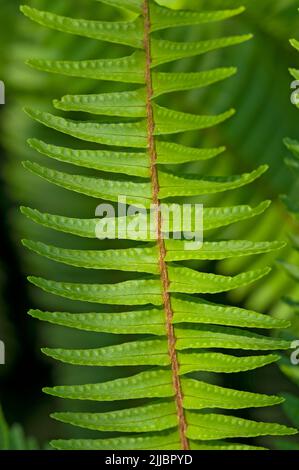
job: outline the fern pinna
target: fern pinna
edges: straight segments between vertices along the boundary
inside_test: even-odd
[[[251,370],[276,361],[279,356],[271,354],[238,355],[219,353],[217,349],[267,351],[289,348],[289,342],[250,332],[247,328],[282,328],[288,326],[288,322],[239,308],[216,304],[191,294],[211,294],[223,292],[254,282],[269,272],[268,268],[242,273],[233,277],[201,272],[180,263],[186,261],[215,260],[261,253],[280,248],[281,244],[276,242],[225,241],[209,240],[198,250],[186,250],[186,240],[168,239],[163,236],[161,211],[156,210],[156,229],[154,243],[145,230],[142,245],[112,250],[71,250],[25,240],[24,244],[34,252],[58,262],[88,269],[132,271],[139,274],[134,278],[111,284],[82,284],[29,277],[31,283],[47,292],[70,299],[109,305],[126,306],[121,312],[81,313],[30,311],[31,316],[52,323],[82,330],[123,335],[136,335],[135,339],[119,344],[86,350],[44,349],[46,355],[69,364],[92,366],[139,366],[136,374],[100,383],[46,388],[45,393],[67,399],[116,402],[114,410],[107,412],[62,412],[53,414],[53,418],[80,427],[114,434],[112,438],[56,440],[51,443],[57,449],[250,449],[254,446],[225,441],[226,438],[242,438],[266,435],[293,434],[294,430],[278,424],[257,422],[238,417],[204,411],[217,408],[229,410],[274,405],[282,402],[282,398],[228,389],[198,380],[196,373],[204,371],[229,373]],[[206,86],[230,76],[236,71],[231,67],[193,73],[170,73],[156,67],[176,60],[202,54],[248,40],[250,35],[180,43],[161,38],[157,32],[171,28],[219,21],[241,13],[243,9],[195,12],[169,9],[149,0],[102,0],[106,4],[123,9],[126,21],[112,22],[71,19],[25,6],[21,8],[25,15],[40,24],[60,31],[131,47],[135,50],[125,57],[84,61],[60,61],[32,59],[30,65],[40,70],[75,77],[135,84],[135,89],[91,95],[67,96],[53,103],[61,111],[77,111],[104,116],[78,121],[27,108],[27,113],[41,124],[83,141],[102,145],[95,149],[84,150],[57,146],[34,139],[29,141],[31,147],[49,158],[86,168],[119,174],[104,178],[60,172],[29,161],[24,163],[26,168],[51,183],[95,198],[115,202],[120,194],[126,196],[127,204],[143,204],[148,210],[153,202],[158,207],[166,199],[166,205],[182,202],[182,197],[208,195],[241,187],[255,180],[267,169],[263,166],[249,174],[229,177],[200,177],[195,179],[183,174],[182,163],[196,162],[218,156],[225,148],[190,148],[162,137],[187,131],[205,129],[222,122],[234,114],[233,109],[216,116],[199,116],[168,109],[156,103],[157,97],[172,92]],[[97,218],[79,219],[45,213],[29,208],[22,208],[23,213],[37,223],[52,229],[87,238],[96,238]],[[244,205],[229,207],[208,207],[203,210],[204,230],[217,229],[262,213],[270,205],[267,201],[254,208]],[[192,211],[192,226],[195,227],[196,212]],[[131,238],[123,231],[118,238]],[[119,403],[127,399],[124,410]],[[128,306],[135,306],[134,310],[127,311]]]

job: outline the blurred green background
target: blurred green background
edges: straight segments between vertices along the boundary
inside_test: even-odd
[[[21,110],[26,105],[51,110],[51,100],[66,94],[95,92],[110,87],[107,83],[43,74],[25,66],[25,60],[34,57],[64,59],[87,59],[117,56],[126,50],[119,47],[109,47],[104,43],[51,31],[32,24],[19,13],[20,2],[16,0],[0,0],[0,79],[6,84],[6,104],[0,108],[1,196],[0,335],[6,346],[6,364],[0,367],[0,400],[9,423],[20,422],[27,433],[35,436],[42,446],[51,438],[68,435],[69,429],[50,420],[49,413],[62,407],[60,401],[42,394],[41,389],[45,385],[92,382],[113,377],[112,372],[102,368],[84,368],[56,364],[41,355],[41,346],[89,347],[117,342],[116,337],[79,332],[41,324],[27,316],[28,307],[71,309],[75,311],[85,311],[80,303],[58,299],[30,287],[25,279],[27,274],[43,275],[50,279],[90,282],[103,279],[107,282],[121,280],[121,273],[94,273],[64,266],[57,265],[25,251],[19,242],[22,237],[38,239],[47,243],[79,248],[99,246],[100,242],[79,241],[63,234],[52,233],[25,220],[19,213],[19,205],[27,205],[43,211],[79,217],[93,217],[96,201],[49,185],[23,170],[20,161],[27,159],[40,160],[26,144],[26,138],[34,136],[60,144],[69,143],[69,138],[57,134],[30,121]],[[261,180],[239,191],[207,198],[204,202],[209,205],[256,204],[265,199],[274,200],[269,211],[255,220],[224,229],[220,237],[243,238],[264,240],[285,239],[298,228],[280,201],[280,194],[298,195],[298,185],[284,165],[283,159],[287,152],[283,145],[283,137],[299,138],[299,113],[290,101],[290,78],[287,67],[299,67],[299,56],[289,45],[289,37],[299,37],[299,18],[297,0],[245,0],[241,2],[230,0],[163,0],[164,4],[191,8],[222,9],[243,4],[247,7],[246,14],[223,23],[200,27],[182,28],[166,33],[175,41],[191,40],[251,32],[255,38],[247,44],[171,64],[171,70],[197,71],[222,66],[238,66],[238,74],[227,81],[202,90],[194,90],[183,94],[173,94],[168,101],[173,108],[201,114],[219,112],[231,107],[237,108],[237,115],[229,122],[200,136],[200,145],[227,145],[228,152],[211,163],[186,165],[186,171],[214,175],[237,174],[252,170],[260,163],[269,163],[270,169]],[[292,317],[292,312],[281,300],[282,296],[293,293],[299,295],[297,286],[281,269],[274,267],[272,274],[255,285],[220,297],[220,301],[255,309],[274,315]],[[226,376],[222,383],[232,387],[267,393],[291,392],[299,397],[299,389],[274,365],[265,370]],[[29,5],[71,16],[98,19],[115,19],[125,14],[92,0],[28,0]],[[277,255],[268,254],[263,256],[235,259],[219,263],[210,263],[208,268],[220,273],[233,273],[274,262]],[[268,410],[249,411],[249,416],[286,423],[290,422],[282,409],[275,407]],[[278,255],[286,260],[299,261],[299,257],[288,247]],[[198,134],[189,132],[183,140],[187,145],[198,145]],[[295,320],[293,329],[285,334],[299,338],[299,327]],[[60,164],[51,162],[47,166],[58,168]]]

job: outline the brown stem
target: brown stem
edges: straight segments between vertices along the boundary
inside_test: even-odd
[[[151,29],[150,16],[149,0],[145,0],[143,5],[144,17],[144,44],[146,56],[146,68],[145,73],[147,92],[147,116],[148,148],[150,159],[151,180],[152,188],[152,203],[156,209],[157,225],[157,241],[159,252],[159,263],[162,286],[162,291],[165,314],[166,329],[168,341],[168,350],[171,362],[173,387],[175,394],[180,440],[182,450],[189,450],[189,444],[186,435],[186,423],[183,405],[183,396],[179,373],[179,365],[176,350],[176,340],[173,322],[173,313],[171,303],[170,295],[168,291],[169,287],[169,280],[167,266],[165,259],[166,251],[162,230],[162,220],[159,197],[159,185],[157,163],[157,155],[154,134],[155,124],[152,103],[153,91],[151,71],[151,48],[150,33]]]

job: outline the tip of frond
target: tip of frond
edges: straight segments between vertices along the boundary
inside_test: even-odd
[[[280,250],[288,246],[288,242],[286,241],[279,241],[277,242],[278,250]]]
[[[27,5],[24,4],[19,6],[19,10],[23,13],[26,14],[26,11],[30,10],[30,7]]]
[[[34,318],[36,318],[36,313],[37,315],[38,310],[34,309],[30,309],[27,313],[28,315]]]
[[[276,244],[275,245],[275,250],[281,250],[281,249],[286,247],[289,244],[285,241],[279,240],[272,243]]]
[[[281,396],[276,396],[276,401],[275,399],[276,403],[274,404],[283,404],[286,400],[283,396],[279,395]]]
[[[293,47],[298,50],[299,50],[299,41],[294,38],[290,39],[289,41],[292,46]]]
[[[271,200],[266,200],[262,203],[260,204],[263,204],[267,207],[271,207],[269,206],[273,203],[272,202]]]
[[[30,240],[26,239],[21,239],[21,244],[26,247],[29,247],[30,243]]]
[[[55,412],[54,413],[50,413],[50,418],[60,421],[62,421],[62,419],[61,414],[62,414],[64,413],[59,413]]]
[[[28,217],[33,213],[36,211],[36,210],[26,206],[20,206],[20,209],[19,207],[21,214],[22,214],[27,217]]]
[[[28,116],[33,119],[37,121],[39,121],[39,119],[43,114],[47,114],[48,113],[43,113],[42,111],[28,107],[26,106],[27,107],[23,107],[23,112]]]
[[[61,440],[53,440],[49,442],[50,446],[54,448],[55,449],[60,449],[59,443],[60,445]]]
[[[272,202],[271,200],[266,200],[262,202],[257,206],[257,210],[258,209],[262,212],[263,212],[269,208],[271,206]]]
[[[34,138],[28,138],[26,141],[26,142],[30,147],[34,148],[37,143],[39,142],[38,139]]]
[[[261,278],[267,275],[272,271],[272,267],[271,266],[267,266],[265,267],[260,269],[260,278]],[[259,271],[258,269],[257,271]]]
[[[25,16],[32,17],[32,14],[36,13],[34,12],[39,12],[39,10],[35,8],[25,4],[21,5],[20,5],[19,9]]]
[[[35,285],[37,285],[38,282],[41,278],[34,276],[28,276],[27,279],[29,282]]]
[[[238,71],[238,67],[232,66],[233,67],[228,67],[227,69],[230,74],[230,76],[235,75]]]
[[[261,165],[258,169],[260,173],[260,175],[261,175],[268,171],[269,170],[269,166],[268,164],[265,164]]]
[[[25,169],[30,169],[32,164],[34,163],[28,160],[25,161],[22,161],[21,164]]]
[[[23,108],[23,112],[29,116],[29,117],[33,117],[35,115],[35,111],[31,108],[26,106],[24,107]]]
[[[31,216],[37,212],[39,212],[35,210],[37,209],[29,208],[31,207],[21,206],[20,209],[21,214],[22,214],[27,217],[30,218],[31,218]]]
[[[224,112],[224,115],[226,118],[227,119],[235,115],[237,111],[236,110],[235,108],[233,108],[229,109],[225,114]]]
[[[288,432],[285,434],[290,435],[295,435],[299,433],[299,430],[291,427],[289,427],[287,428]]]
[[[47,356],[52,357],[51,354],[51,349],[49,348],[41,348],[41,352]]]
[[[53,98],[52,103],[54,107],[55,108],[57,109],[61,109],[61,100],[55,99],[54,100]]]

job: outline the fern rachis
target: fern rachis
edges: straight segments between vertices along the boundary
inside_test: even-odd
[[[185,450],[189,448],[186,432],[187,427],[183,403],[183,395],[179,373],[179,366],[176,348],[176,339],[173,322],[173,314],[169,290],[169,283],[168,271],[166,261],[166,250],[162,230],[161,212],[159,209],[159,180],[157,164],[157,154],[155,146],[154,130],[155,126],[153,107],[152,108],[153,90],[151,72],[151,45],[150,40],[151,26],[149,2],[145,1],[143,6],[144,24],[144,44],[146,60],[145,72],[146,90],[147,127],[148,133],[148,150],[150,161],[151,184],[152,190],[152,202],[157,208],[157,239],[160,274],[162,283],[163,303],[165,313],[166,331],[168,343],[168,351],[171,362],[173,390],[174,389],[181,447]]]
[[[184,241],[164,240],[161,210],[156,210],[156,238],[154,247],[145,233],[142,247],[108,251],[68,250],[32,241],[24,241],[27,247],[41,255],[63,263],[84,268],[129,270],[152,275],[113,284],[79,284],[53,281],[31,277],[31,282],[45,291],[67,298],[95,303],[130,306],[146,306],[146,310],[112,313],[82,313],[29,311],[33,317],[69,327],[98,332],[148,334],[146,338],[111,346],[88,350],[43,349],[47,355],[70,364],[103,366],[144,366],[145,370],[133,376],[97,384],[53,387],[45,392],[65,398],[101,401],[145,398],[145,405],[102,413],[54,413],[54,418],[83,428],[132,434],[109,439],[54,441],[54,447],[74,449],[140,448],[163,449],[249,449],[246,445],[218,442],[219,439],[275,434],[292,434],[294,430],[277,424],[261,423],[225,415],[197,411],[206,408],[238,409],[278,404],[281,398],[233,390],[205,383],[188,376],[192,371],[233,372],[253,369],[278,360],[276,355],[240,356],[200,350],[206,348],[256,350],[288,349],[289,342],[249,332],[241,327],[268,328],[286,327],[288,323],[253,312],[217,304],[189,295],[222,292],[251,283],[268,273],[267,268],[242,273],[234,277],[200,272],[180,264],[183,260],[218,259],[272,251],[282,245],[275,242],[219,241],[204,242],[202,250],[184,252]],[[172,10],[159,6],[153,0],[104,0],[108,5],[125,7],[136,15],[132,21],[113,23],[75,20],[25,7],[21,8],[25,14],[42,25],[73,34],[132,46],[138,50],[126,58],[83,62],[30,60],[30,64],[42,70],[68,75],[139,84],[143,87],[133,91],[93,95],[67,96],[53,102],[56,108],[65,111],[81,111],[98,115],[136,119],[123,121],[76,121],[29,109],[28,114],[42,124],[83,141],[108,146],[103,149],[82,151],[54,146],[32,139],[29,145],[48,157],[84,167],[129,176],[126,180],[98,178],[56,171],[30,162],[25,163],[26,168],[51,183],[93,197],[115,202],[120,191],[126,195],[130,204],[144,203],[147,208],[153,203],[158,209],[163,199],[198,196],[234,189],[254,181],[266,170],[264,166],[249,174],[230,177],[203,177],[196,179],[166,171],[165,163],[177,164],[215,157],[224,149],[192,149],[179,144],[158,140],[160,136],[207,128],[220,123],[234,114],[231,110],[217,116],[196,116],[158,106],[155,101],[161,94],[210,84],[232,75],[232,69],[217,69],[209,73],[183,74],[156,72],[158,65],[242,42],[249,39],[248,35],[191,43],[176,43],[152,36],[153,32],[172,27],[222,20],[241,13],[243,9],[196,13]],[[23,207],[24,214],[39,223],[53,229],[95,239],[96,219],[74,219],[39,212]],[[258,207],[238,206],[222,208],[204,208],[204,229],[220,228],[231,223],[248,218],[266,209],[267,202]],[[112,147],[130,148],[129,152],[114,152]],[[136,181],[132,175],[143,179]]]

